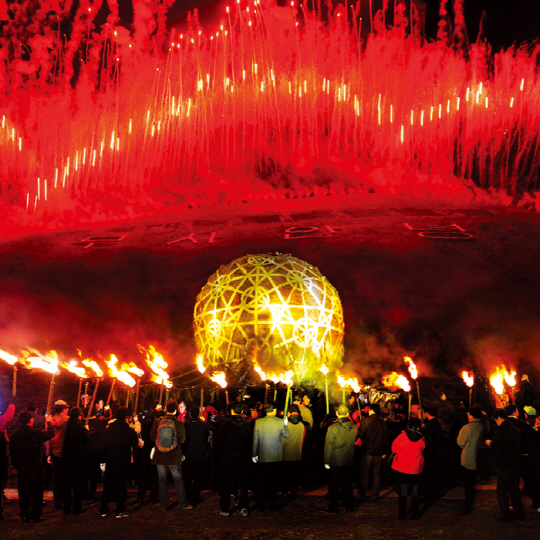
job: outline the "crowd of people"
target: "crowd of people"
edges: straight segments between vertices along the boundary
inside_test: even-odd
[[[496,470],[500,522],[526,518],[522,497],[530,497],[532,506],[540,513],[540,420],[531,400],[491,411],[479,405],[472,407],[453,407],[442,393],[439,407],[401,407],[398,400],[389,412],[376,403],[360,403],[356,394],[335,408],[334,414],[326,414],[319,401],[313,407],[308,393],[294,396],[284,415],[272,400],[257,404],[249,398],[221,407],[213,403],[205,406],[168,400],[164,409],[157,403],[136,415],[126,407],[116,406],[109,408],[99,402],[89,415],[83,395],[82,407],[70,407],[63,399],[55,402],[51,416],[38,415],[36,401],[30,401],[16,419],[14,401],[0,419],[0,490],[5,488],[9,458],[17,478],[20,518],[25,522],[43,522],[44,486],[51,482],[55,509],[77,515],[95,506],[103,518],[110,516],[113,502],[115,518],[127,518],[128,486],[136,488],[138,505],[159,504],[162,510],[191,510],[201,502],[201,492],[206,488],[218,493],[220,500],[219,514],[225,518],[234,511],[247,518],[251,511],[275,511],[298,496],[299,486],[325,480],[328,484],[326,512],[353,512],[360,503],[379,500],[383,483],[396,485],[399,520],[421,518],[420,503],[437,501],[445,488],[461,475],[464,488],[464,503],[461,514],[473,513],[477,482],[487,482]],[[171,505],[169,481],[173,482],[177,501]],[[99,499],[97,488],[102,481],[103,487]],[[1,496],[0,516],[5,501]]]

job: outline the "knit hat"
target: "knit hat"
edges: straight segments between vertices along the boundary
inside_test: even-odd
[[[524,408],[525,414],[526,412],[528,416],[536,416],[536,409],[531,406],[525,406]]]

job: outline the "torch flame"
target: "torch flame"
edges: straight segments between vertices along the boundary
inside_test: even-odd
[[[412,378],[415,380],[417,379],[418,375],[417,367],[413,361],[410,357],[407,356],[403,358],[406,364],[407,362],[408,366],[409,372]]]
[[[274,372],[270,373],[266,373],[260,366],[254,358],[253,363],[255,371],[259,374],[259,375],[263,381],[269,380],[276,384],[281,381],[282,383],[282,377],[286,376],[287,375],[280,376],[275,374]]]
[[[99,365],[95,361],[86,359],[82,360],[83,366],[84,365],[93,370],[98,378],[103,376],[103,372]]]
[[[76,361],[73,360],[68,363],[64,362],[62,362],[61,366],[66,369],[70,372],[75,374],[76,375],[81,378],[87,378],[88,376],[86,372],[84,367],[79,367],[76,365]]]
[[[14,365],[18,360],[18,358],[8,353],[1,350],[0,351],[0,359],[4,360],[11,365]]]
[[[327,364],[323,364],[319,369],[325,376],[327,376],[329,372],[329,368],[325,365]]]
[[[500,395],[504,393],[504,382],[513,387],[516,383],[516,371],[509,373],[506,368],[504,364],[496,367],[495,373],[490,377],[490,382],[491,386],[495,389],[496,393]]]
[[[359,393],[361,389],[357,378],[352,378],[346,379],[343,377],[338,373],[337,380],[340,385],[342,388],[347,386],[351,387],[351,388],[354,392]]]
[[[58,363],[57,353],[54,351],[50,351],[47,356],[43,355],[35,350],[31,350],[31,353],[26,353],[27,356],[25,360],[27,367],[33,368],[37,368],[42,369],[52,374],[56,373],[58,369]],[[38,356],[28,356],[32,353]]]
[[[168,364],[151,344],[147,350],[142,345],[137,345],[140,351],[146,354],[146,361],[148,365],[153,371],[152,380],[158,384],[162,384],[168,388],[172,388],[173,384],[169,379],[169,374],[165,371],[168,366]]]
[[[463,371],[462,373],[462,377],[466,385],[471,388],[474,384],[474,376],[473,374],[469,374],[467,371]]]
[[[106,362],[109,368],[109,372],[111,376],[119,380],[128,386],[131,387],[135,386],[135,381],[124,368],[128,366],[125,365],[124,364],[120,370],[116,367],[118,361],[117,357],[113,354],[110,355],[110,360]]]
[[[287,385],[288,386],[292,386],[293,382],[294,372],[291,370],[289,370],[283,374],[279,377],[280,382]]]
[[[203,364],[203,356],[204,355],[201,354],[197,355],[196,364],[200,372],[203,373],[205,372],[206,368]]]
[[[214,372],[210,377],[210,379],[220,385],[221,388],[226,388],[227,386],[227,382],[225,377],[225,373],[222,371],[217,371],[219,372]]]
[[[141,377],[144,375],[144,371],[136,366],[132,361],[130,364],[124,365],[121,367],[126,369],[124,370]]]
[[[384,376],[381,382],[384,386],[389,387],[398,387],[407,392],[410,392],[411,390],[410,384],[407,378],[402,375],[399,375],[395,372],[393,372],[389,375]]]

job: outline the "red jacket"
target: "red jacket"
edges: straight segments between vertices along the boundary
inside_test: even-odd
[[[392,452],[396,453],[395,457],[392,464],[392,468],[396,471],[411,475],[420,474],[423,470],[424,462],[423,451],[425,447],[425,440],[421,433],[407,429],[400,434],[395,440],[392,445]]]

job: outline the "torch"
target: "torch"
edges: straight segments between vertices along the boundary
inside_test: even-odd
[[[97,377],[96,382],[92,396],[91,402],[88,410],[87,415],[85,422],[86,427],[87,426],[89,422],[90,416],[94,405],[97,392],[100,382],[100,377]]]
[[[64,362],[60,363],[62,367],[77,376],[79,380],[77,400],[77,408],[79,405],[80,394],[81,392],[82,381],[84,378],[88,378],[88,375],[83,367],[77,367],[77,361],[73,360],[68,363]]]
[[[463,371],[462,373],[462,377],[465,383],[469,388],[469,409],[471,408],[472,404],[472,395],[474,383],[474,375],[471,373],[470,375],[467,371]]]
[[[326,407],[326,413],[328,416],[329,412],[329,406],[328,385],[328,378],[327,376],[329,372],[329,368],[324,363],[319,369],[325,376],[325,387]]]
[[[169,379],[169,374],[165,371],[169,365],[151,344],[147,350],[142,345],[137,345],[140,351],[146,354],[146,362],[153,372],[152,380],[157,384],[162,385],[160,389],[159,402],[161,404],[163,393],[163,387],[170,388],[174,385]],[[202,362],[202,356],[201,358],[201,364]]]
[[[287,385],[287,390],[285,404],[284,414],[284,418],[286,418],[289,404],[289,399],[292,383],[293,385],[293,381],[294,371],[290,370],[280,377],[281,382]]]
[[[4,360],[9,364],[13,366],[13,380],[12,395],[12,399],[16,394],[17,367],[18,358],[4,351],[0,350],[0,359]]]
[[[490,378],[490,384],[493,388],[501,404],[501,408],[505,406],[502,396],[504,392],[503,376],[503,372],[497,367],[495,372]]]
[[[211,380],[216,383],[222,388],[224,389],[227,387],[227,383],[225,373],[222,371],[218,371],[213,373],[210,377]],[[226,395],[227,403],[228,405],[228,397],[227,392],[226,390]]]
[[[135,381],[127,371],[130,366],[123,364],[120,370],[116,367],[118,361],[117,357],[113,354],[110,355],[110,360],[106,362],[109,369],[109,373],[113,380],[107,401],[108,406],[111,396],[115,381],[117,379],[124,383],[127,387],[131,388],[135,385]]]
[[[54,384],[55,376],[58,369],[58,359],[55,351],[50,351],[47,356],[43,355],[35,350],[30,351],[37,356],[27,357],[26,362],[29,367],[41,369],[51,373],[51,380],[47,405],[47,415],[50,415],[52,407]]]
[[[360,392],[360,386],[357,378],[352,378],[346,379],[338,373],[337,378],[338,382],[342,388],[342,393],[343,403],[346,404],[345,398],[346,400],[345,388],[350,387],[353,392],[358,393]]]
[[[516,373],[517,372],[513,371],[510,373],[504,369],[504,378],[506,383],[510,388],[510,396],[512,400],[512,403],[515,404],[515,395],[514,388],[516,384]]]
[[[389,388],[400,388],[405,391],[409,393],[409,404],[408,415],[410,420],[412,397],[410,384],[407,378],[402,375],[398,375],[395,371],[390,374],[383,377],[381,381],[383,385]]]
[[[418,373],[416,365],[410,357],[406,356],[404,360],[408,365],[409,372],[411,376],[416,382],[418,399],[419,401],[419,406],[422,419],[423,419],[423,412],[421,402],[421,397],[419,387],[418,377]],[[410,415],[411,403],[412,399],[409,395],[409,419]]]
[[[140,378],[144,375],[144,371],[136,366],[133,362],[127,365],[123,365],[122,368],[131,373],[138,376],[135,396],[134,409],[134,414],[138,413],[137,412],[140,384]],[[130,392],[128,388],[128,401]]]

